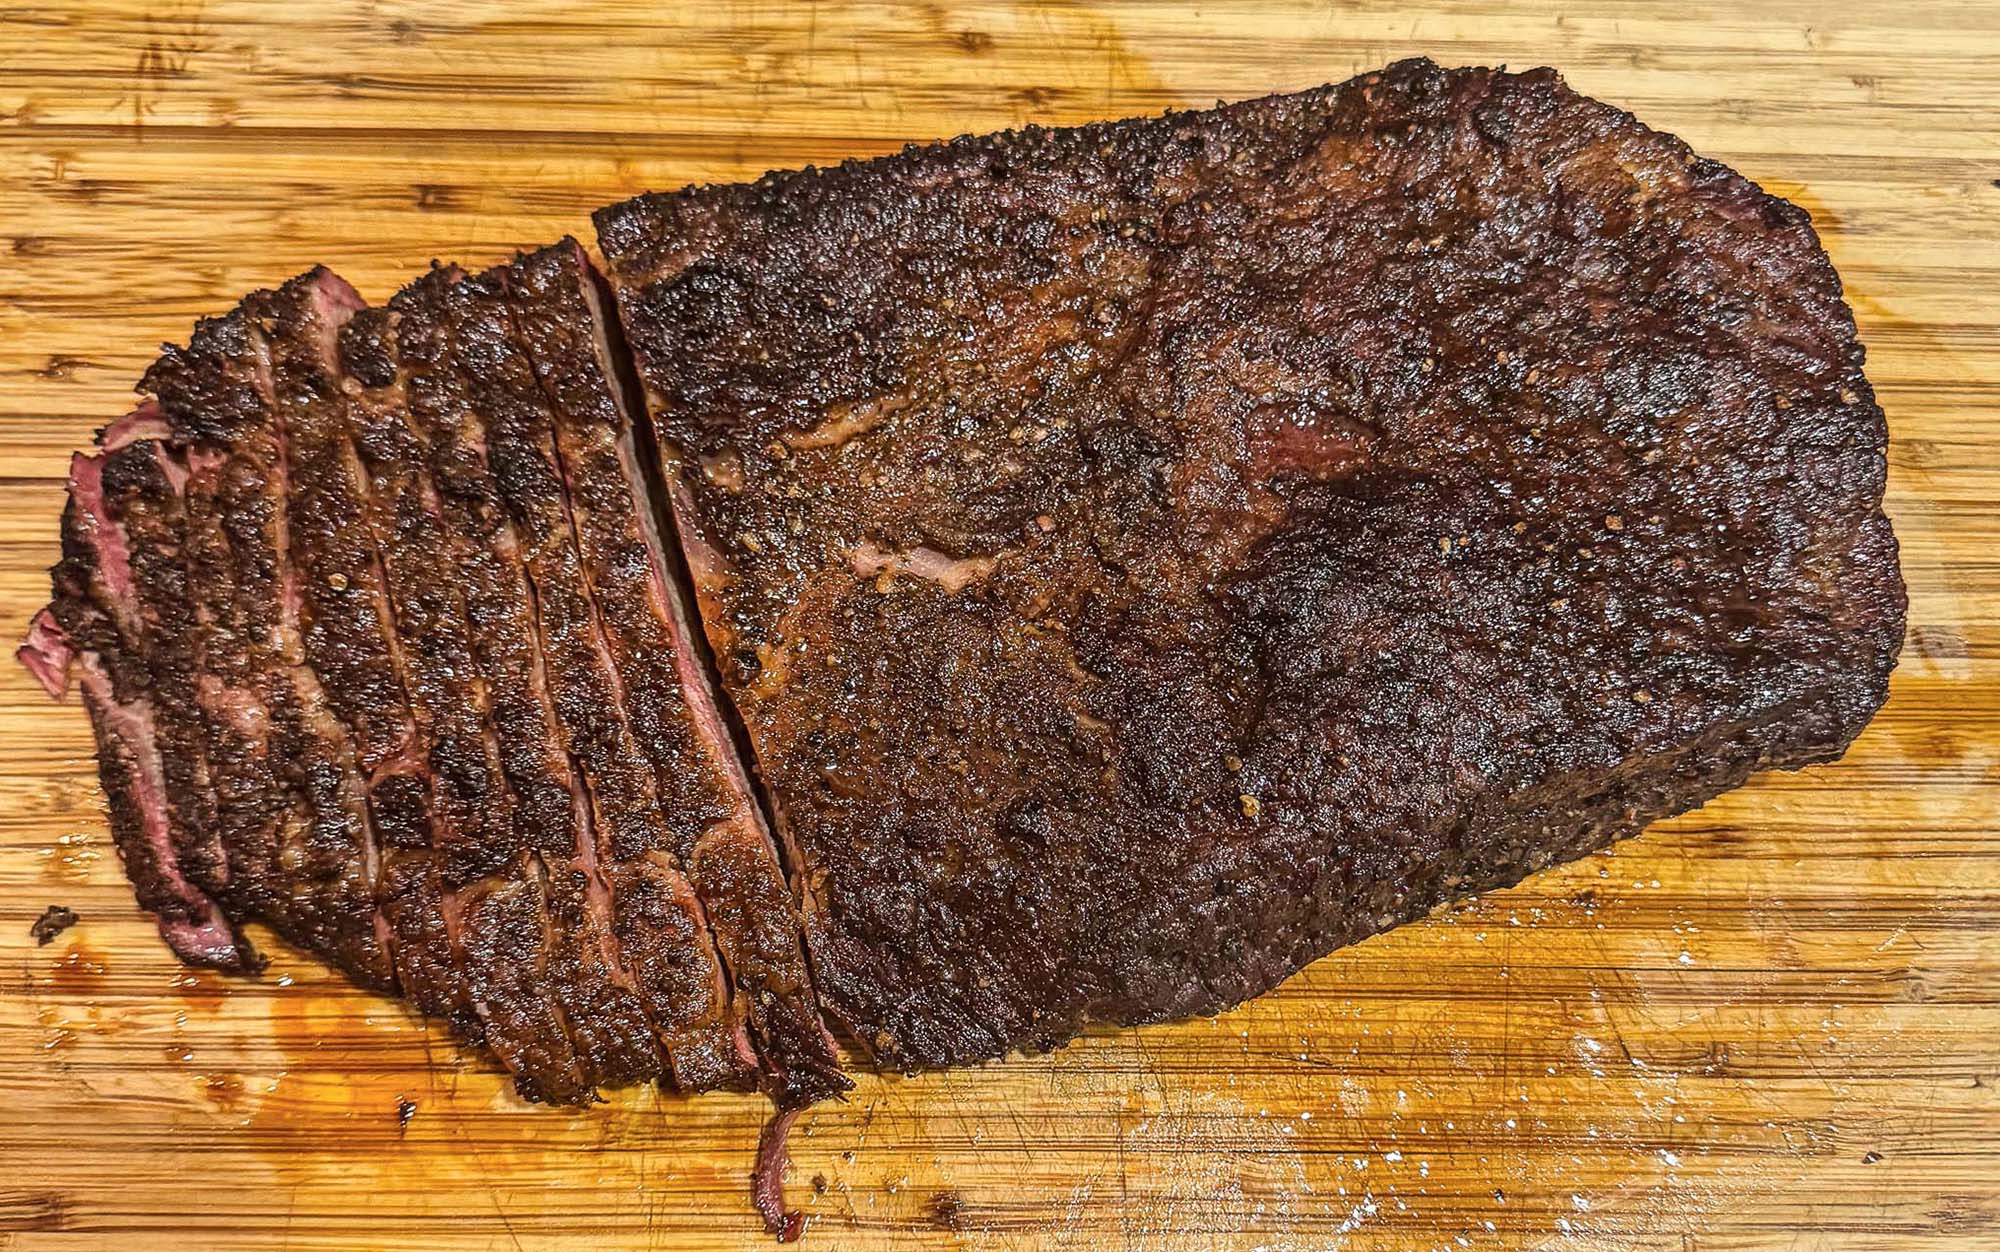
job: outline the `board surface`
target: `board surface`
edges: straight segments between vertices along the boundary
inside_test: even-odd
[[[795,1134],[791,1194],[812,1216],[806,1248],[1886,1250],[2000,1248],[2000,4],[1968,2],[1674,3],[1024,4],[158,3],[0,5],[0,632],[16,638],[46,595],[67,455],[120,410],[156,343],[321,259],[379,300],[436,256],[481,266],[567,231],[588,238],[588,211],[619,197],[1015,124],[1112,118],[1319,84],[1421,52],[1448,64],[1557,65],[1578,89],[1625,107],[1809,209],[1848,287],[1891,432],[1890,500],[1911,593],[1909,641],[1886,708],[1841,764],[1763,780],[1617,849],[1324,959],[1269,996],[1215,1020],[1095,1035],[1056,1055],[913,1079],[863,1077],[851,1101],[807,1113]],[[132,904],[109,848],[84,717],[5,664],[0,684],[0,1249],[683,1249],[765,1245],[746,1201],[759,1100],[625,1092],[584,1113],[524,1106],[491,1064],[282,947],[260,983],[181,971]],[[70,905],[84,920],[44,947],[27,932],[46,904]]]

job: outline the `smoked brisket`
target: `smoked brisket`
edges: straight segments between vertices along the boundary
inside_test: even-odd
[[[1086,1028],[1211,1013],[1263,992],[1332,949],[1620,839],[1769,770],[1832,760],[1883,703],[1906,601],[1883,503],[1885,431],[1839,282],[1804,212],[1557,78],[1404,62],[1340,85],[1156,118],[962,138],[884,158],[633,199],[596,215],[609,285],[570,239],[478,275],[440,264],[376,308],[324,267],[256,294],[162,353],[140,386],[147,399],[73,460],[52,597],[18,655],[54,695],[79,680],[95,734],[114,840],[138,899],[184,961],[254,971],[253,921],[490,1047],[528,1098],[586,1104],[607,1084],[764,1090],[780,1110],[763,1137],[757,1204],[782,1233],[782,1138],[799,1108],[846,1090],[835,1033],[867,1062],[908,1071],[1060,1046]]]

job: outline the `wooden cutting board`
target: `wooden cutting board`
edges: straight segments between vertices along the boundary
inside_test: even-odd
[[[1892,432],[1891,497],[1912,596],[1910,638],[1888,707],[1840,765],[1764,780],[1622,848],[1325,959],[1271,995],[1215,1020],[1097,1035],[1057,1055],[914,1079],[863,1079],[849,1102],[809,1113],[797,1132],[791,1191],[813,1217],[808,1248],[1953,1249],[2000,1247],[2000,244],[2000,7],[1989,2],[1353,3],[1292,8],[1226,3],[863,4],[207,3],[0,6],[0,632],[14,638],[46,594],[67,453],[122,407],[153,346],[255,287],[325,259],[379,300],[436,255],[484,266],[516,246],[588,231],[587,211],[621,196],[1024,122],[1108,118],[1320,84],[1420,51],[1447,63],[1548,64],[1810,209],[1848,285]],[[262,982],[232,984],[177,969],[133,906],[108,846],[82,712],[50,703],[10,664],[0,682],[0,1249],[706,1248],[761,1245],[745,1192],[759,1101],[621,1092],[587,1113],[530,1108],[483,1059],[281,947]],[[48,903],[75,907],[83,923],[40,948],[27,929]]]

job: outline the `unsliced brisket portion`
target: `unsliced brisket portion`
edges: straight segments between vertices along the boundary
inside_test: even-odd
[[[656,527],[633,423],[618,405],[608,309],[599,309],[595,276],[576,241],[567,241],[519,259],[503,272],[517,329],[553,409],[556,466],[563,478],[584,571],[596,604],[633,739],[653,768],[670,854],[687,869],[737,994],[744,998],[777,1103],[795,1108],[848,1088],[811,993],[797,910],[719,708],[688,622],[677,617],[667,547]]]
[[[1338,86],[1165,118],[962,139],[884,159],[639,199],[600,212],[598,228],[655,423],[704,620],[794,861],[820,1000],[889,1066],[943,1065],[1061,1043],[1092,1021],[1140,1022],[1215,1010],[1263,991],[1329,949],[1595,848],[1770,769],[1836,757],[1881,703],[1901,639],[1905,599],[1882,503],[1884,430],[1837,280],[1803,212],[1541,71],[1518,75],[1410,61]]]

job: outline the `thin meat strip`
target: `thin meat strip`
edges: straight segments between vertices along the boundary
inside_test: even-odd
[[[370,473],[370,512],[388,577],[405,685],[423,742],[438,847],[409,859],[400,874],[420,898],[438,897],[464,938],[462,894],[470,886],[484,903],[481,881],[497,873],[524,885],[504,889],[503,899],[527,899],[534,923],[521,932],[541,937],[525,967],[544,976],[560,1008],[582,1082],[591,1086],[652,1079],[666,1068],[646,1022],[608,953],[608,921],[580,904],[590,866],[577,864],[577,847],[590,848],[586,811],[543,705],[532,616],[510,565],[496,570],[485,548],[469,543],[431,474],[431,450],[411,414],[411,392],[435,394],[439,327],[426,319],[422,296],[405,293],[392,308],[364,310],[342,328],[340,353],[357,451]],[[469,997],[469,989],[455,979],[442,990]],[[513,1045],[514,1062],[525,1065],[529,1053]],[[546,1077],[536,1077],[541,1092],[553,1089]]]

